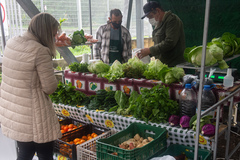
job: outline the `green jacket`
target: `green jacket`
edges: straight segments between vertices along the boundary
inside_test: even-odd
[[[184,54],[185,46],[185,36],[184,31],[183,24],[179,17],[171,12],[172,11],[166,11],[163,19],[154,29],[152,33],[152,38],[154,42],[154,46],[150,47],[150,56],[153,56],[158,59],[165,64],[166,64],[170,67],[176,66],[178,64],[185,62],[183,55]]]

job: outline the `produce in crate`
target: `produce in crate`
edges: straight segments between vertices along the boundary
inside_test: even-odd
[[[125,149],[131,150],[135,148],[139,148],[142,147],[155,139],[151,138],[153,137],[148,137],[145,139],[138,134],[137,133],[134,137],[128,140],[123,142],[120,144],[119,145],[120,148]]]
[[[63,133],[68,132],[77,128],[78,126],[77,126],[73,124],[68,124],[70,125],[61,125],[61,133]],[[80,128],[81,126],[82,125],[79,126]]]

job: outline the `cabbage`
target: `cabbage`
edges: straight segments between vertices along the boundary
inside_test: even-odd
[[[172,126],[178,126],[179,125],[180,117],[176,115],[171,115],[169,118],[169,124]]]
[[[217,63],[219,63],[219,68],[221,69],[225,69],[229,67],[223,59],[223,49],[218,46],[217,43],[214,43],[210,42],[206,48],[205,66],[209,66],[213,65]],[[185,53],[185,56],[188,56],[188,61],[196,66],[201,66],[202,54],[202,46],[198,46],[194,48],[188,53]],[[188,50],[189,52],[189,47]]]
[[[201,131],[202,129],[201,133],[205,136],[211,136],[215,135],[215,126],[212,124],[206,124],[202,127]]]
[[[212,55],[213,57],[219,61],[223,60],[223,50],[215,44],[213,44],[209,46],[209,51]]]
[[[180,126],[185,129],[185,128],[189,128],[190,125],[189,124],[191,118],[189,116],[185,115],[181,117],[180,120]]]
[[[100,60],[97,61],[92,63],[88,66],[88,70],[92,73],[94,73],[98,75],[98,77],[102,77],[102,73],[103,74],[109,71],[110,66],[109,65],[104,63]]]

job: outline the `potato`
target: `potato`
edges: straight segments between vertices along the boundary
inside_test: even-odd
[[[148,143],[149,142],[148,139],[145,139],[141,142],[144,143]]]
[[[134,137],[134,139],[137,141],[141,139],[139,138],[141,138],[139,134],[136,134]]]
[[[147,138],[149,142],[153,141],[154,139],[151,137],[149,137]]]

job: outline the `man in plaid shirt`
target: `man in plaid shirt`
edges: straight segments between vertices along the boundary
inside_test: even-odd
[[[110,11],[110,15],[108,23],[99,27],[96,33],[96,38],[100,43],[95,44],[93,48],[93,58],[102,60],[103,62],[107,64],[111,64],[116,60],[117,60],[122,63],[124,63],[128,61],[128,59],[132,58],[132,53],[131,36],[129,32],[125,27],[121,25],[122,21],[122,14],[120,10],[118,9],[113,9]]]

